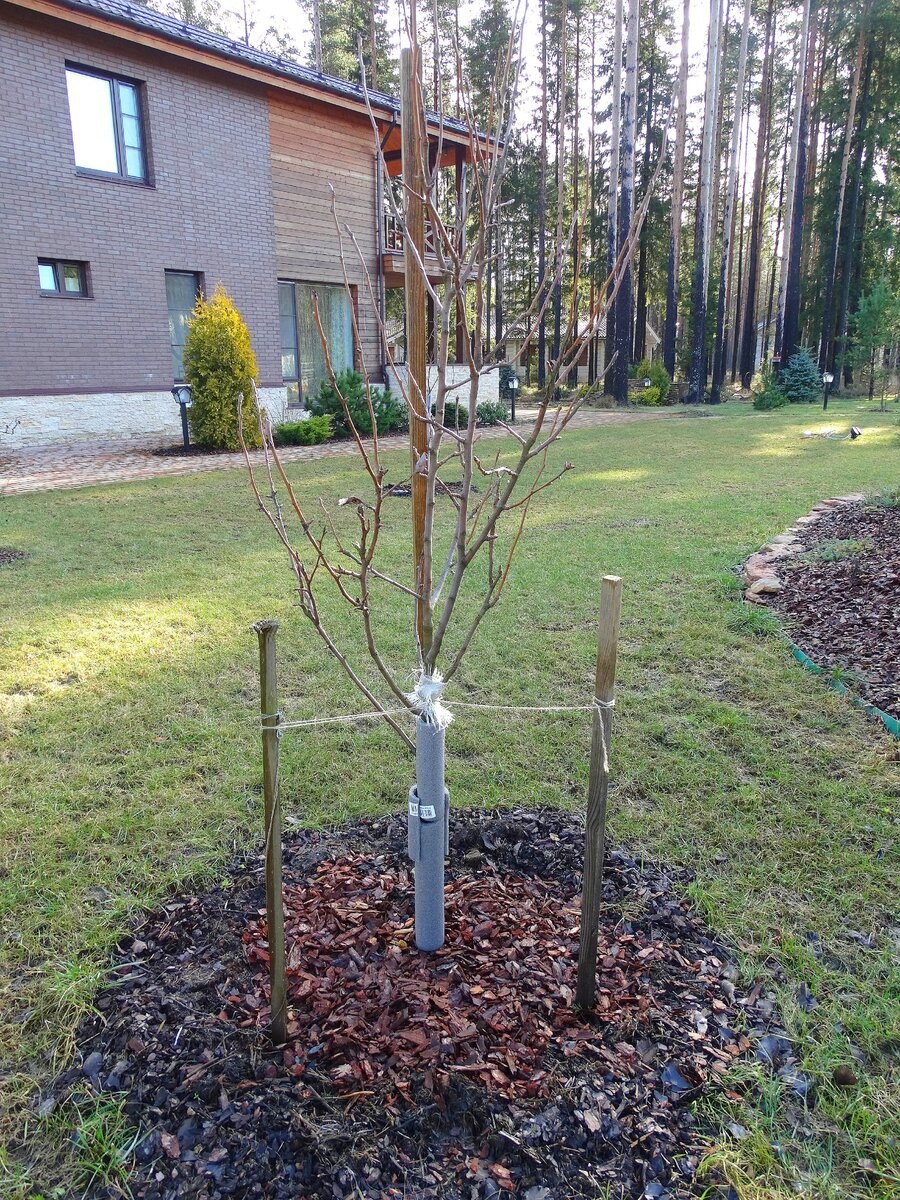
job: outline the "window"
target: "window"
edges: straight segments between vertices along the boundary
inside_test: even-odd
[[[332,366],[336,374],[354,366],[354,346],[351,303],[346,291],[342,286],[303,283],[279,282],[279,297],[283,379],[287,387],[289,404],[304,404],[317,393],[321,384],[327,377],[324,352],[314,313],[313,296],[318,298],[319,317],[328,345]]]
[[[48,259],[38,259],[39,286],[42,293],[70,296],[85,297],[89,295],[87,283],[87,264],[83,262],[67,261]]]
[[[199,274],[191,272],[165,271],[165,279],[167,306],[174,381],[178,383],[184,381],[183,355],[189,321],[201,290],[201,280]]]
[[[66,79],[76,167],[80,170],[138,182],[146,182],[147,174],[140,104],[140,86],[135,82],[67,66]]]
[[[287,390],[287,401],[289,405],[296,406],[300,404],[299,380],[299,356],[295,286],[289,283],[278,283],[281,342],[282,374]]]

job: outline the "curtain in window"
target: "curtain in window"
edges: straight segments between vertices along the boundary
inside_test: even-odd
[[[344,287],[304,283],[296,285],[296,294],[300,349],[300,387],[302,396],[306,402],[317,393],[322,383],[328,376],[322,342],[314,316],[313,295],[318,298],[319,317],[327,342],[332,366],[336,374],[354,366],[353,347],[353,335],[350,302]]]
[[[194,273],[171,272],[167,271],[165,275],[166,291],[174,382],[180,382],[184,380],[183,354],[188,325],[198,294],[198,276]]]

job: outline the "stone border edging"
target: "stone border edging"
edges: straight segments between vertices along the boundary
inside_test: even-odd
[[[763,605],[767,604],[767,596],[781,591],[783,586],[778,571],[777,564],[800,549],[799,535],[826,513],[840,507],[861,502],[866,498],[862,493],[852,493],[846,495],[834,497],[816,504],[808,515],[799,518],[784,532],[778,535],[745,560],[741,567],[741,575],[746,586],[744,600]]]
[[[801,548],[799,535],[826,513],[840,507],[862,502],[866,497],[861,493],[853,493],[818,502],[807,515],[799,518],[783,533],[778,535],[745,560],[741,567],[741,576],[745,584],[744,599],[754,604],[767,605],[769,596],[782,590],[783,585],[778,572],[777,564]],[[828,676],[824,668],[815,662],[798,646],[788,639],[792,655],[807,670],[822,677],[827,686],[841,695],[849,698],[853,704],[883,723],[887,731],[900,739],[900,720],[850,693],[848,688],[839,679]]]

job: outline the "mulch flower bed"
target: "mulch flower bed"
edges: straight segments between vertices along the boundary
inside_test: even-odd
[[[817,665],[852,672],[846,682],[867,701],[892,716],[900,718],[900,639],[897,634],[900,611],[900,507],[867,507],[861,503],[838,507],[821,517],[800,535],[803,551],[810,558],[794,557],[781,577],[783,588],[769,603],[784,615],[793,640]]]
[[[222,455],[240,453],[240,451],[233,451],[221,448],[212,448],[192,443],[187,446],[180,444],[174,444],[153,448],[151,454],[157,457],[169,458],[208,456]]]
[[[289,1041],[273,1051],[264,1033],[269,1015],[261,856],[236,862],[226,882],[202,895],[178,895],[149,915],[121,946],[111,985],[78,1035],[82,1062],[62,1078],[56,1097],[78,1102],[95,1094],[125,1094],[125,1115],[140,1132],[131,1187],[136,1200],[242,1197],[401,1198],[477,1200],[511,1194],[529,1200],[610,1197],[734,1196],[696,1177],[707,1141],[690,1108],[695,1097],[728,1089],[724,1077],[735,1060],[752,1050],[805,1090],[788,1042],[770,1027],[772,1005],[758,985],[743,995],[731,956],[679,898],[689,876],[613,851],[604,878],[596,1011],[583,1017],[572,1009],[583,832],[571,814],[546,808],[502,813],[453,812],[447,895],[447,943],[433,956],[416,952],[411,919],[413,888],[402,817],[365,821],[332,833],[298,833],[285,849],[285,892],[289,961]]]

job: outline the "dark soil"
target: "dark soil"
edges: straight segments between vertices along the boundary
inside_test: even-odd
[[[4,566],[19,562],[27,558],[27,552],[12,547],[0,546],[0,566]]]
[[[181,443],[155,448],[151,452],[154,456],[163,457],[188,457],[232,454],[241,452],[218,448],[211,448],[191,443],[187,448]]]
[[[783,613],[793,640],[817,665],[849,672],[844,681],[864,699],[890,715],[900,717],[900,507],[868,507],[856,504],[838,507],[807,528],[802,538],[805,554],[793,559],[782,576],[784,589],[771,599],[771,606]],[[857,549],[835,543],[859,543]],[[828,558],[849,552],[837,562]]]
[[[412,943],[412,898],[404,819],[367,821],[329,834],[299,833],[284,852],[290,993],[289,1044],[272,1052],[264,1033],[268,1017],[261,857],[236,862],[224,883],[202,895],[179,895],[148,916],[121,947],[109,987],[78,1036],[82,1063],[61,1080],[57,1097],[79,1103],[104,1093],[124,1094],[127,1119],[140,1131],[131,1186],[135,1200],[244,1197],[479,1199],[511,1194],[530,1200],[611,1197],[734,1196],[696,1173],[707,1141],[692,1112],[691,1100],[726,1088],[723,1077],[734,1060],[754,1048],[800,1096],[809,1090],[782,1035],[765,1030],[773,1008],[758,986],[742,995],[732,958],[678,897],[689,877],[614,851],[604,879],[596,1010],[582,1017],[572,1009],[583,832],[567,812],[518,810],[505,813],[454,812],[447,899],[448,941],[437,955],[420,955]]]

